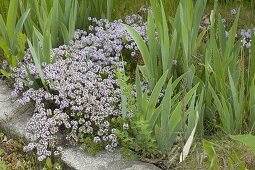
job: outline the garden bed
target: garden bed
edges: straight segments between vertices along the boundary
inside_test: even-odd
[[[255,151],[254,143],[255,139],[255,61],[255,28],[251,28],[255,15],[254,8],[246,8],[249,4],[253,7],[254,2],[250,0],[242,1],[230,1],[184,0],[142,0],[133,5],[131,1],[105,0],[10,0],[3,4],[4,11],[0,14],[0,74],[9,80],[11,88],[7,87],[4,81],[0,81],[0,113],[1,127],[7,135],[16,139],[23,138],[26,143],[22,151],[34,153],[39,161],[46,164],[46,169],[55,169],[60,158],[67,165],[67,169],[170,169],[190,167],[190,162],[196,162],[196,168],[201,167],[209,169],[244,169],[253,166],[252,162]],[[127,9],[139,7],[143,1],[145,5],[137,13],[126,15]],[[252,151],[247,158],[243,156],[247,148],[242,149],[244,143]],[[229,153],[222,146],[225,142],[229,149],[238,146]],[[117,18],[118,9],[124,10],[122,18]],[[227,161],[224,157],[229,157]]]

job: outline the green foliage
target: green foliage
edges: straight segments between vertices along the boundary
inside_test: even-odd
[[[207,154],[209,159],[207,167],[210,169],[214,170],[215,168],[215,170],[218,169],[218,163],[219,165],[218,161],[219,161],[217,157],[216,152],[214,148],[214,144],[212,142],[205,140],[203,140],[203,147]]]
[[[252,33],[251,40],[252,41],[251,44],[252,44],[251,48],[251,52],[249,56],[248,67],[248,78],[247,82],[248,96],[247,98],[248,102],[248,115],[249,113],[248,120],[249,120],[248,125],[250,131],[253,131],[255,127],[255,96],[253,95],[255,92],[255,67],[254,69],[255,61],[255,38],[254,33]]]
[[[194,67],[191,63],[192,56],[195,52],[201,41],[204,34],[203,31],[198,37],[198,31],[201,18],[206,4],[206,0],[200,1],[197,1],[194,7],[192,0],[185,0],[181,1],[174,19],[171,20],[172,28],[169,28],[168,23],[162,1],[160,2],[151,0],[152,11],[149,12],[148,17],[148,26],[147,28],[148,44],[145,43],[142,38],[134,29],[127,25],[124,25],[125,28],[135,41],[141,53],[144,62],[144,66],[138,66],[143,75],[146,80],[149,84],[150,89],[153,89],[156,83],[164,73],[168,70],[167,81],[172,77],[174,72],[173,67],[173,60],[177,58],[180,62],[184,73],[189,71],[190,76],[188,81],[189,89],[191,89],[194,73],[193,69]],[[175,57],[179,54],[179,45],[182,44],[183,53],[179,58]],[[158,39],[156,37],[155,29],[158,35]]]
[[[89,153],[93,155],[97,155],[95,154],[102,150],[104,149],[104,144],[102,143],[96,143],[90,138],[92,137],[81,137],[79,140],[79,142],[83,143],[82,148],[88,152]]]
[[[0,149],[0,157],[4,152],[4,150],[2,149]]]
[[[243,100],[244,102],[244,89],[240,89],[240,92],[239,90],[235,88],[233,80],[230,73],[229,74],[230,88],[231,92],[230,96],[233,100],[228,100],[222,93],[218,97],[211,85],[209,87],[211,91],[214,101],[214,103],[219,114],[221,122],[223,126],[222,130],[226,132],[227,133],[239,133],[241,129],[242,125],[243,114],[244,110],[243,109],[244,105]]]
[[[29,39],[31,39],[33,34],[34,26],[41,34],[45,34],[45,29],[46,25],[50,23],[50,30],[48,30],[51,36],[52,47],[57,47],[62,44],[68,44],[73,37],[76,21],[77,15],[78,1],[76,0],[65,1],[55,0],[46,0],[48,1],[40,0],[19,0],[21,14],[22,12],[23,14],[26,8],[32,8],[31,13],[28,17],[27,21],[25,24],[25,29]]]
[[[255,96],[252,94],[255,94],[255,84],[254,79],[249,88],[248,104],[248,114],[249,112],[248,117],[249,119],[248,122],[249,120],[248,124],[249,130],[252,132],[254,130],[255,126]]]
[[[205,32],[199,32],[198,30],[203,11],[205,7],[206,1],[197,1],[194,7],[192,1],[181,1],[174,20],[170,20],[172,27],[168,29],[167,22],[162,5],[155,1],[151,1],[153,13],[148,13],[148,26],[147,31],[148,43],[146,44],[136,31],[127,25],[123,25],[136,42],[143,58],[144,65],[138,67],[149,86],[149,93],[143,92],[140,83],[140,76],[138,70],[136,74],[136,108],[132,122],[144,121],[147,126],[147,130],[150,134],[151,138],[155,140],[159,150],[168,152],[177,137],[178,132],[183,134],[183,140],[186,140],[194,126],[195,111],[201,112],[200,115],[199,131],[203,132],[203,114],[205,111],[207,119],[215,119],[220,122],[220,128],[226,133],[240,133],[245,127],[244,121],[248,120],[247,123],[250,130],[254,129],[255,120],[254,111],[255,99],[253,94],[255,89],[254,82],[254,67],[251,66],[254,61],[255,42],[252,43],[252,49],[248,59],[244,57],[243,48],[240,41],[236,40],[236,36],[240,9],[239,9],[234,22],[230,30],[229,38],[225,34],[225,29],[221,21],[220,14],[216,24],[217,3],[211,14],[210,18],[212,26],[207,43],[204,46],[204,54],[202,59],[204,67],[204,74],[199,74],[195,65],[192,64],[193,60],[192,56],[197,53],[197,50],[202,41]],[[172,86],[178,78],[176,75],[171,62],[175,59],[176,54],[178,54],[182,73],[187,72],[187,89],[191,90],[185,96],[181,96],[180,88],[175,90]],[[206,149],[210,155],[212,162],[212,169],[218,168],[218,164],[216,160],[216,153],[213,152],[213,145],[207,142],[204,143]],[[123,95],[122,108],[127,106],[129,97]],[[133,133],[127,131],[123,135],[130,143],[134,142],[127,136]],[[193,85],[194,82],[201,82],[205,88],[199,88]],[[164,89],[164,97],[158,98],[162,89]],[[201,94],[198,98],[196,95],[196,90]],[[158,34],[158,39],[156,38],[154,29]],[[185,98],[187,99],[186,103],[181,103]],[[251,41],[255,41],[254,34]],[[174,83],[171,78],[174,74]],[[244,63],[249,63],[247,68]],[[186,111],[181,110],[184,107]]]
[[[246,162],[242,158],[245,153],[244,151],[240,150],[240,148],[237,148],[237,146],[235,142],[233,146],[230,142],[220,144],[206,140],[203,140],[203,148],[206,153],[207,157],[207,159],[205,161],[205,166],[206,168],[211,170],[226,169],[231,169],[246,170],[247,168]]]
[[[125,28],[135,41],[140,51],[143,58],[144,64],[143,66],[138,66],[143,75],[146,80],[149,84],[150,89],[153,89],[159,79],[162,75],[164,73],[169,69],[169,75],[171,75],[172,62],[176,47],[176,31],[174,34],[172,46],[170,46],[169,37],[169,32],[166,18],[163,6],[161,1],[160,7],[157,1],[151,1],[152,6],[154,11],[149,12],[148,17],[148,22],[147,35],[149,39],[148,47],[141,37],[134,29],[127,25],[124,25]],[[156,39],[155,24],[156,24],[157,31],[159,36],[159,40]]]
[[[111,20],[112,12],[113,10],[114,0],[103,0],[105,1],[99,0],[78,0],[79,5],[78,8],[78,16],[79,20],[76,21],[77,28],[83,29],[87,29],[89,25],[88,24],[88,17],[91,17],[99,19],[105,18],[109,20]]]
[[[44,77],[42,69],[42,64],[49,64],[53,63],[55,59],[52,59],[50,53],[51,49],[60,45],[61,44],[68,44],[73,37],[75,28],[77,15],[78,1],[76,0],[65,1],[53,0],[54,1],[48,0],[47,1],[41,0],[30,0],[22,1],[24,0],[19,0],[21,14],[22,12],[23,14],[26,8],[32,8],[31,13],[28,17],[25,23],[25,29],[28,36],[28,45],[30,50],[36,67],[39,73],[40,80],[36,80],[30,73],[27,68],[27,74],[34,83],[30,86],[29,83],[24,80],[21,80],[29,87],[34,87],[32,88],[37,89],[42,86],[46,89],[48,89]],[[24,46],[19,45],[20,49]]]
[[[21,13],[24,13],[25,9],[30,8],[32,9],[27,21],[25,25],[26,34],[30,37],[33,31],[34,26],[39,32],[43,34],[46,20],[50,18],[51,22],[51,39],[53,47],[56,47],[62,44],[68,44],[73,37],[74,31],[76,28],[85,29],[88,27],[88,17],[104,18],[111,19],[111,15],[112,13],[114,0],[107,0],[103,1],[99,0],[63,0],[65,1],[57,0],[19,0]]]
[[[9,170],[10,168],[6,165],[4,161],[0,161],[0,169],[3,170]]]
[[[2,15],[0,13],[0,48],[3,50],[5,59],[12,67],[16,67],[18,63],[18,61],[20,61],[23,59],[25,47],[26,40],[26,36],[22,33],[23,25],[31,9],[27,9],[17,21],[16,11],[18,10],[18,0],[11,0],[9,6],[6,22],[4,20]],[[9,77],[9,70],[1,70],[2,74],[3,74],[8,77]]]
[[[118,129],[116,133],[116,134],[121,142],[121,146],[122,145],[124,149],[124,153],[128,158],[132,158],[134,156],[145,158],[148,157],[150,158],[160,153],[157,147],[155,139],[152,136],[152,131],[148,131],[148,123],[144,121],[139,121],[139,122],[135,119],[129,119],[129,121],[126,121],[130,127],[130,129]]]
[[[37,159],[33,154],[29,153],[24,153],[23,151],[24,141],[20,139],[21,140],[17,141],[13,139],[10,138],[3,133],[0,132],[0,158],[0,169],[2,170],[19,169],[17,170],[37,169],[41,169],[41,165],[39,163]]]
[[[140,51],[143,58],[144,63],[145,65],[139,68],[142,70],[143,75],[149,84],[150,88],[153,88],[155,85],[158,79],[157,78],[155,75],[157,72],[157,71],[158,70],[154,69],[157,65],[154,61],[154,66],[152,59],[157,60],[156,56],[154,54],[153,58],[152,58],[146,45],[144,41],[140,35],[135,31],[135,29],[127,25],[124,25],[125,28],[131,36],[132,36],[136,43]],[[152,50],[154,51],[152,52],[158,52],[156,51]],[[153,32],[155,33],[154,30]],[[154,37],[155,39],[155,36]]]
[[[4,138],[4,133],[1,133],[0,131],[0,140],[1,142]]]
[[[255,155],[255,147],[254,143],[255,139],[255,136],[254,136],[250,134],[245,134],[247,135],[234,135],[230,136],[232,139],[240,142],[244,144],[250,149],[251,149],[251,150]]]
[[[77,13],[78,4],[77,0],[72,0],[74,1],[66,1],[64,10],[63,11],[60,7],[60,19],[63,18],[63,21],[62,21],[60,26],[63,40],[65,44],[68,44],[69,42],[73,37],[76,23]]]
[[[230,30],[229,37],[225,37],[225,30],[221,20],[221,15],[218,16],[218,23],[216,23],[216,19],[217,5],[211,15],[211,19],[212,27],[210,33],[210,37],[207,43],[204,61],[205,61],[205,82],[206,88],[210,94],[206,95],[206,102],[207,116],[212,119],[211,115],[213,115],[217,112],[221,125],[221,130],[227,133],[234,134],[239,134],[246,126],[246,122],[244,125],[245,118],[247,118],[248,129],[252,131],[255,119],[254,112],[254,99],[253,95],[249,95],[254,91],[254,71],[250,64],[254,62],[253,56],[254,50],[254,43],[250,54],[248,58],[245,55],[243,47],[240,40],[238,42],[235,37],[237,32],[239,13],[240,15],[240,9],[239,9],[235,20]],[[212,100],[214,105],[210,105]],[[254,39],[254,35],[252,35],[252,39]],[[250,63],[247,66],[246,63]],[[248,66],[248,69],[245,68]]]
[[[180,0],[179,6],[174,9],[176,13],[174,17],[168,17],[169,9],[164,5],[167,1],[150,0],[152,10],[148,12],[147,25],[147,43],[131,26],[123,25],[135,41],[140,51],[144,65],[138,66],[136,70],[135,89],[131,80],[122,72],[117,73],[121,94],[121,118],[117,120],[117,126],[124,125],[116,131],[127,156],[135,155],[150,158],[156,156],[169,155],[176,144],[182,148],[195,127],[196,113],[199,112],[199,123],[196,131],[202,134],[204,127],[209,129],[210,125],[214,128],[218,128],[228,134],[239,134],[244,130],[254,131],[255,125],[255,37],[252,33],[251,50],[247,57],[240,40],[236,39],[240,9],[237,14],[229,33],[229,37],[224,36],[226,29],[222,23],[222,19],[217,9],[217,2],[210,16],[211,28],[208,34],[207,43],[201,43],[207,31],[199,31],[200,21],[206,7],[207,0],[199,0],[195,2],[191,0]],[[10,0],[8,12],[0,13],[0,46],[8,63],[13,67],[17,66],[18,62],[23,60],[24,52],[27,42],[40,77],[39,81],[34,79],[27,68],[27,75],[34,82],[33,86],[23,80],[26,85],[35,89],[42,87],[48,89],[42,69],[42,64],[50,64],[54,62],[50,55],[51,49],[62,44],[68,44],[73,37],[75,28],[87,29],[89,23],[87,17],[106,18],[110,20],[113,12],[114,0],[17,0]],[[220,146],[204,139],[203,147],[209,157],[206,165],[208,169],[220,169],[221,159],[216,151]],[[86,144],[85,149],[90,153],[95,154],[105,146],[94,142],[88,137],[82,137],[79,141]],[[245,144],[254,152],[254,135],[238,135],[230,137]],[[44,169],[55,169],[59,164],[47,158]],[[231,165],[239,161],[239,157],[235,155],[225,162]],[[10,78],[10,69],[0,70],[3,75]],[[143,90],[141,75],[149,87]],[[0,161],[0,169],[7,169],[6,165]],[[194,56],[198,57],[199,63],[194,62]],[[19,18],[18,12],[18,4],[21,14]],[[27,35],[23,34],[23,25]],[[177,67],[172,63],[177,60]],[[239,169],[244,169],[242,162]],[[201,53],[197,52],[201,45]],[[205,123],[204,118],[211,121]],[[168,3],[178,3],[172,0]],[[199,64],[203,66],[201,71]],[[4,150],[0,150],[2,156]]]
[[[83,19],[77,20],[78,16],[82,18],[88,18],[85,16],[88,15],[89,16],[100,15],[100,17],[104,15],[110,19],[113,4],[113,0],[103,1],[108,4],[102,3],[99,1],[87,1],[70,0],[66,1],[54,0],[19,0],[19,4],[21,13],[25,13],[26,8],[32,8],[30,15],[27,16],[27,22],[25,22],[25,30],[28,37],[28,45],[30,50],[37,69],[39,73],[40,78],[39,82],[33,78],[30,74],[28,69],[27,72],[28,75],[35,83],[31,86],[38,89],[42,84],[45,89],[47,89],[47,87],[42,70],[42,63],[49,64],[55,62],[50,57],[50,50],[62,44],[68,44],[73,37],[76,26],[80,24],[85,25],[82,23],[78,23]],[[20,36],[18,45],[19,49],[23,49],[24,45],[22,45],[24,37]],[[3,74],[9,76],[7,72],[2,71]],[[27,82],[24,83],[30,87]],[[4,48],[7,45],[3,44]],[[84,13],[86,13],[86,15],[82,16]],[[18,4],[15,5],[16,9]],[[21,53],[20,56],[24,56]],[[105,7],[107,7],[104,12]]]
[[[128,111],[132,112],[136,112],[136,108],[135,106],[136,100],[134,96],[132,96],[132,88],[133,90],[132,84],[130,84],[128,83],[129,79],[123,72],[120,71],[116,73],[116,78],[117,76],[119,87],[120,85],[121,93],[121,98],[122,118],[124,121],[127,117],[127,113]]]
[[[42,170],[57,170],[55,169],[61,170],[63,169],[63,165],[62,164],[64,163],[62,163],[60,158],[53,160],[49,157],[47,157],[47,159],[45,161],[44,166]]]
[[[225,29],[222,23],[220,14],[218,17],[218,23],[216,23],[217,3],[216,3],[210,19],[212,24],[209,39],[207,43],[204,57],[205,69],[205,74],[204,81],[206,88],[206,104],[207,118],[211,119],[215,118],[220,120],[221,126],[221,130],[229,134],[240,133],[243,127],[244,116],[247,112],[245,106],[246,95],[245,90],[246,85],[247,81],[246,78],[246,74],[250,75],[249,71],[245,72],[245,64],[246,60],[242,54],[243,47],[241,45],[241,41],[236,41],[235,37],[237,32],[238,20],[240,12],[239,8],[237,15],[233,24],[230,30],[229,37],[225,37]]]
[[[10,0],[0,0],[0,5],[1,3],[0,8],[0,13],[3,17],[4,20],[6,20],[6,17],[5,16],[7,15],[9,3],[10,3]]]
[[[245,2],[250,2],[253,0],[219,0],[219,2],[225,4],[223,3],[233,5],[233,3],[237,3],[242,4]]]
[[[146,8],[150,6],[150,0],[138,0],[140,1],[134,0],[130,0],[126,1],[120,0],[114,0],[112,15],[112,18],[115,19],[123,18],[124,17],[131,14],[137,13],[141,7],[146,7]],[[166,16],[174,16],[179,3],[179,0],[162,0],[163,5],[166,13]]]
[[[28,38],[28,43],[30,51],[32,55],[34,62],[39,74],[40,80],[42,84],[45,89],[48,89],[47,86],[42,69],[42,63],[49,64],[54,62],[54,59],[51,59],[50,51],[52,47],[51,40],[50,28],[50,24],[51,20],[49,18],[45,26],[45,30],[43,35],[41,35],[39,31],[35,28],[34,27],[33,38],[33,46],[29,39]],[[35,82],[37,82],[34,77],[30,74],[28,69],[27,68],[27,73],[31,79],[36,83],[32,85],[34,88],[38,88],[40,86]],[[30,86],[29,83],[25,82],[26,85]],[[40,46],[41,44],[42,46],[42,47]]]
[[[129,114],[137,113],[136,100],[136,99],[132,94],[133,89],[132,85],[128,83],[129,78],[122,72],[118,72],[116,76],[117,76],[119,85],[121,88],[121,97],[122,119],[119,120],[123,126],[128,126],[128,128],[123,127],[117,130],[116,134],[120,140],[121,144],[124,148],[124,152],[127,157],[130,158],[134,155],[139,155],[143,157],[150,157],[157,154],[157,147],[155,141],[152,136],[152,131],[148,130],[149,125],[147,121],[141,120],[137,120],[137,118],[135,117],[131,117],[131,119]],[[146,142],[146,145],[143,144]]]
[[[182,48],[183,53],[181,58],[178,59],[182,61],[182,65],[184,72],[186,72],[190,70],[188,83],[189,89],[191,86],[192,78],[194,73],[192,73],[192,55],[194,55],[201,41],[204,34],[203,30],[198,37],[199,29],[199,27],[202,16],[203,15],[207,0],[202,0],[196,1],[195,6],[192,0],[181,0],[178,8],[176,16],[174,20],[174,28],[176,29],[177,33],[181,33],[178,35],[178,39],[180,40]]]
[[[184,75],[172,82],[172,78],[168,83],[166,88],[163,87],[165,83],[168,72],[164,73],[163,75],[156,84],[153,90],[148,93],[149,89],[142,90],[140,77],[138,68],[137,66],[136,75],[136,100],[134,105],[134,97],[130,95],[132,93],[132,89],[127,83],[128,77],[118,76],[120,84],[123,98],[122,103],[122,107],[124,107],[123,126],[127,124],[131,127],[128,129],[124,129],[118,131],[118,135],[124,145],[128,148],[139,153],[141,155],[149,157],[158,153],[167,155],[171,150],[178,137],[181,136],[185,142],[190,135],[195,125],[195,118],[196,110],[198,110],[199,104],[195,101],[198,84],[189,91],[183,96],[181,95],[182,91],[174,93],[179,82],[183,79]],[[126,116],[127,111],[133,113],[132,117],[128,119]],[[132,110],[126,107],[131,100],[131,106],[136,106],[136,108],[132,107]],[[163,88],[164,89],[164,97],[160,97]],[[148,144],[145,146],[143,145],[145,140]]]

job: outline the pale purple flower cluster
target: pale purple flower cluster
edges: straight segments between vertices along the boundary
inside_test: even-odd
[[[249,29],[238,29],[238,31],[234,37],[238,39],[241,38],[242,44],[245,48],[250,49],[251,47],[251,37],[254,31],[255,34],[255,26],[253,29],[247,28]],[[206,29],[210,30],[211,26],[210,19],[210,15],[206,15],[202,17],[202,21],[199,26],[200,30],[201,31],[205,29]],[[231,9],[230,12],[234,17],[237,13],[235,9]],[[224,28],[225,28],[227,23],[226,19],[223,18],[222,21]],[[228,38],[230,35],[230,31],[225,31],[225,36]]]
[[[58,133],[60,131],[65,134],[65,139],[74,144],[78,143],[80,138],[90,136],[92,141],[96,143],[104,142],[106,150],[112,151],[117,145],[117,138],[115,134],[115,127],[111,124],[112,118],[120,116],[120,89],[116,77],[116,72],[124,68],[125,63],[121,58],[121,54],[128,53],[135,55],[138,49],[135,43],[123,27],[123,21],[121,20],[110,22],[104,19],[99,20],[95,19],[91,19],[91,25],[88,32],[80,30],[76,31],[72,40],[69,45],[64,45],[51,51],[51,57],[56,59],[56,62],[48,65],[41,63],[45,81],[48,86],[48,90],[44,89],[41,83],[37,69],[34,65],[31,54],[28,50],[24,57],[24,61],[19,63],[18,67],[11,70],[16,74],[11,75],[15,81],[15,88],[12,94],[14,96],[22,95],[18,102],[24,105],[30,102],[35,102],[35,111],[26,128],[27,133],[27,137],[31,142],[23,149],[26,151],[37,149],[38,160],[42,160],[52,154],[59,155],[62,149],[56,148],[59,136]],[[140,15],[133,15],[125,18],[125,23],[127,23],[137,30],[140,35],[147,41],[145,36],[146,26]]]
[[[237,13],[236,9],[231,9],[230,11],[231,15],[236,15]]]
[[[242,39],[242,42],[243,46],[244,46],[249,49],[251,46],[251,39],[253,32],[255,35],[255,27],[252,29],[241,29],[240,31],[240,35]]]
[[[1,69],[7,69],[9,66],[8,62],[5,60],[3,60],[1,65]]]

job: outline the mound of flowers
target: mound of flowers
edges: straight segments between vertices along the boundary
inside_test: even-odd
[[[145,33],[146,29],[146,24],[140,15],[133,15],[126,17],[125,21],[119,20],[111,22],[104,19],[99,20],[89,18],[91,25],[88,31],[76,30],[74,37],[70,44],[61,46],[51,51],[52,64],[42,64],[44,78],[47,83],[47,88],[43,88],[38,71],[33,61],[32,56],[28,49],[25,55],[24,61],[20,62],[17,68],[12,68],[14,74],[11,76],[15,79],[14,90],[11,94],[15,97],[20,96],[19,101],[22,105],[32,102],[35,106],[34,114],[27,124],[26,131],[27,138],[31,141],[24,149],[26,151],[37,150],[37,155],[39,160],[44,160],[47,156],[61,154],[62,148],[59,142],[65,140],[72,144],[76,144],[82,142],[88,145],[92,143],[100,148],[104,148],[109,151],[114,150],[118,144],[117,138],[115,133],[116,129],[116,120],[120,115],[120,88],[117,81],[116,73],[124,69],[125,63],[122,58],[121,54],[128,53],[134,56],[138,49],[135,43],[122,26],[122,23],[126,23],[135,28],[146,41]]]

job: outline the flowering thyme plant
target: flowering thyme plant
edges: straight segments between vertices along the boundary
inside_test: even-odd
[[[115,124],[111,121],[120,116],[120,89],[116,77],[116,73],[124,68],[125,62],[121,60],[120,56],[124,49],[135,55],[137,48],[131,37],[130,37],[122,26],[123,21],[119,20],[111,22],[104,20],[90,19],[93,25],[89,26],[89,32],[78,30],[76,31],[72,40],[69,45],[64,45],[51,50],[51,55],[56,61],[50,64],[42,63],[42,70],[45,81],[49,89],[45,90],[40,83],[39,74],[38,70],[33,62],[30,50],[25,54],[24,61],[19,63],[18,67],[12,70],[16,73],[11,76],[15,79],[15,88],[13,92],[13,96],[22,95],[19,101],[23,105],[31,101],[35,103],[35,111],[26,128],[27,137],[31,142],[23,149],[26,151],[37,149],[38,160],[42,160],[54,153],[56,155],[61,153],[62,148],[57,146],[59,140],[58,131],[64,132],[65,139],[76,145],[79,141],[88,142],[93,142],[105,147],[106,150],[111,151],[117,146],[117,138],[115,134]],[[140,35],[144,37],[145,33],[145,25],[140,15],[133,15],[126,18],[126,22],[139,32]]]

